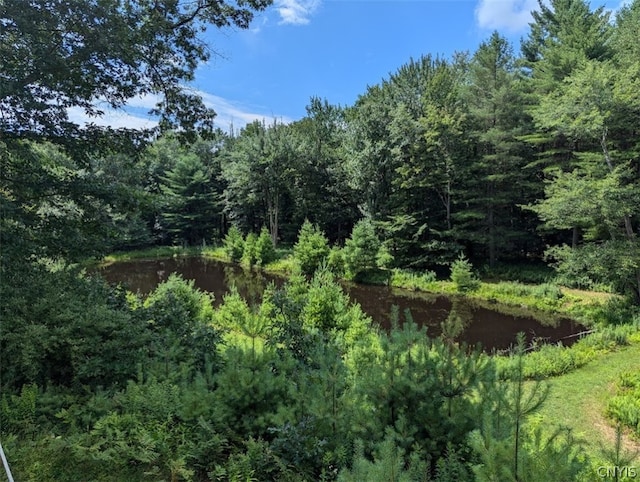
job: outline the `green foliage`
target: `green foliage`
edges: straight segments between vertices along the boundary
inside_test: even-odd
[[[465,464],[461,450],[457,451],[453,445],[447,447],[446,455],[438,460],[436,466],[436,472],[434,482],[471,482],[474,480],[468,466]]]
[[[330,250],[327,257],[327,266],[336,276],[341,277],[345,275],[345,259],[344,250],[334,245]]]
[[[169,139],[165,142],[172,142],[174,146],[174,164],[162,177],[160,186],[162,203],[161,222],[174,242],[195,245],[203,243],[213,235],[215,230],[220,224],[222,215],[219,190],[215,184],[216,177],[219,166],[208,160],[204,160],[195,153],[193,148],[189,151],[180,147],[176,139]]]
[[[390,281],[391,286],[395,286],[414,291],[430,291],[430,287],[437,281],[436,274],[432,271],[426,271],[419,273],[398,269],[394,269]]]
[[[366,480],[408,482],[419,482],[426,481],[428,472],[426,462],[421,460],[417,454],[407,457],[404,450],[397,445],[392,434],[388,433],[384,440],[377,445],[373,462],[364,456],[362,441],[356,445],[353,466],[351,470],[345,469],[339,473],[338,482],[357,482]]]
[[[176,375],[169,367],[174,370],[177,364],[186,363],[190,365],[192,370],[200,370],[217,360],[217,345],[220,341],[220,334],[213,326],[214,312],[210,295],[194,287],[194,280],[187,281],[172,273],[167,280],[158,286],[144,302],[145,313],[148,318],[153,335],[152,355],[161,367],[164,377],[172,377]]]
[[[541,263],[522,263],[510,262],[508,263],[499,263],[492,267],[486,265],[481,268],[481,275],[483,279],[488,278],[503,281],[517,281],[522,283],[537,284],[542,284],[554,281],[554,270],[545,264]]]
[[[316,272],[309,286],[306,296],[306,302],[301,313],[301,318],[305,327],[311,330],[319,330],[323,332],[327,332],[336,328],[347,328],[343,324],[349,303],[349,298],[343,291],[340,285],[336,283],[332,273],[325,268]]]
[[[638,341],[639,260],[638,120],[640,113],[637,34],[640,18],[638,1],[621,8],[614,24],[602,7],[592,10],[585,1],[541,1],[519,60],[506,40],[495,33],[472,55],[412,60],[345,109],[313,97],[304,118],[289,124],[252,122],[236,134],[215,133],[211,141],[196,139],[195,130],[211,133],[213,113],[183,87],[208,54],[198,38],[199,27],[233,25],[244,28],[270,1],[210,2],[123,2],[27,2],[5,0],[0,54],[4,71],[0,97],[0,229],[2,233],[0,272],[0,432],[18,480],[382,480],[491,481],[594,480],[597,475],[567,431],[554,429],[533,416],[547,395],[543,386],[529,380],[566,373],[623,344]],[[568,312],[576,297],[559,285],[607,289],[631,296],[582,310],[597,331],[569,347],[545,345],[525,354],[522,340],[514,356],[490,358],[455,343],[466,312],[455,305],[439,339],[430,341],[406,314],[403,325],[394,311],[392,331],[382,332],[344,293],[334,276],[389,283],[417,290],[459,291],[486,299]],[[116,247],[127,248],[170,239],[191,245],[219,237],[233,220],[221,251],[235,262],[263,267],[275,259],[275,242],[293,243],[298,266],[282,289],[269,287],[258,307],[232,289],[219,308],[191,282],[172,276],[145,299],[81,275],[68,265]],[[68,121],[68,107],[94,113],[96,98],[117,109],[133,97],[159,93],[159,132],[175,127],[176,134],[160,137],[142,154],[149,134],[76,126]],[[638,373],[622,375],[607,414],[636,433],[640,430]],[[479,283],[468,260],[453,261],[450,282],[439,282],[428,268],[449,263],[462,248],[492,266],[485,274],[510,282]],[[496,265],[498,260],[540,260],[545,246],[558,274]],[[618,437],[615,450],[604,457],[610,465],[626,464]],[[252,294],[265,283],[253,278]]]
[[[548,249],[546,254],[549,259],[554,260],[554,265],[558,272],[558,281],[570,286],[586,289],[594,289],[604,285],[612,286],[615,291],[622,294],[630,295],[637,305],[635,279],[639,256],[639,247],[636,243],[623,240],[611,240],[606,242],[585,244],[575,249],[565,246],[558,246]]]
[[[629,343],[630,336],[636,332],[636,328],[628,325],[616,327],[601,327],[596,332],[587,335],[568,347],[561,344],[542,344],[523,356],[523,373],[525,378],[539,380],[568,373],[585,365],[602,354]],[[498,372],[504,379],[512,369],[515,362],[515,358],[497,357],[497,364]]]
[[[233,434],[241,440],[249,440],[249,438],[269,438],[269,428],[280,426],[287,420],[292,408],[293,387],[288,379],[288,370],[272,350],[264,350],[260,353],[247,351],[234,347],[229,347],[224,354],[224,366],[215,376],[216,390],[215,395],[214,420],[226,431]],[[278,371],[273,369],[279,367]]]
[[[0,374],[3,387],[19,389],[24,383],[35,383],[39,386],[58,385],[79,387],[83,385],[91,387],[122,384],[135,375],[136,364],[141,362],[149,337],[145,321],[129,310],[123,292],[112,289],[99,279],[84,279],[75,272],[64,270],[52,273],[41,267],[22,263],[4,267],[0,282],[0,296],[4,301],[0,310],[2,320],[0,362],[3,368]]]
[[[213,320],[213,308],[211,295],[196,288],[194,280],[185,280],[179,275],[172,273],[166,281],[160,284],[147,298],[144,303],[151,317],[151,321],[156,327],[168,329],[178,334],[197,323],[208,324]]]
[[[299,232],[297,241],[294,247],[294,255],[300,265],[302,272],[308,275],[312,275],[315,271],[325,260],[329,254],[329,248],[328,241],[323,232],[316,226],[305,220]]]
[[[462,255],[460,255],[457,260],[451,264],[451,281],[453,281],[458,291],[462,293],[476,290],[480,284],[473,270],[472,264]]]
[[[20,391],[20,395],[7,394],[3,394],[0,404],[0,433],[4,436],[11,434],[22,434],[29,435],[37,432],[36,417],[36,404],[38,396],[38,387],[33,383],[28,385],[23,385]]]
[[[242,263],[252,266],[257,263],[257,243],[258,237],[252,232],[248,233],[244,242],[244,249],[243,254],[241,259]]]
[[[215,313],[215,325],[227,330],[232,329],[236,330],[246,323],[248,319],[252,316],[250,309],[247,303],[239,294],[236,287],[232,286],[229,293],[223,295],[223,302]]]
[[[267,228],[263,227],[255,243],[255,261],[257,265],[264,266],[276,260],[276,253],[272,238]]]
[[[159,13],[153,5],[143,2],[132,3],[125,8],[118,2],[104,4],[81,2],[65,5],[53,3],[42,6],[12,0],[4,3],[3,17],[12,20],[0,37],[1,45],[14,45],[15,54],[2,53],[1,63],[7,67],[6,85],[0,101],[7,106],[0,127],[3,139],[14,136],[54,138],[66,141],[81,140],[88,144],[101,138],[97,126],[82,130],[69,119],[68,108],[76,108],[90,116],[99,113],[92,101],[102,97],[107,106],[120,109],[130,98],[158,93],[160,97],[153,110],[159,117],[160,126],[165,130],[176,128],[186,136],[198,128],[208,131],[213,130],[214,111],[205,106],[201,98],[185,88],[199,64],[208,61],[211,52],[203,48],[200,27],[211,26],[219,28],[230,25],[247,29],[255,13],[265,9],[270,2],[253,1],[240,5],[227,2],[203,5],[198,9],[179,3],[167,3]],[[153,68],[148,68],[150,51],[154,53]],[[40,88],[48,93],[42,97]],[[113,130],[109,129],[110,134],[117,139]],[[23,33],[28,34],[18,43]]]
[[[469,441],[471,446],[480,460],[480,464],[472,466],[477,481],[529,481],[546,480],[550,472],[562,480],[581,480],[577,477],[586,467],[581,448],[577,441],[568,430],[560,428],[555,430],[550,430],[533,417],[548,396],[548,386],[540,382],[525,383],[524,335],[518,336],[518,344],[512,356],[513,363],[507,383],[490,387],[483,400],[483,420],[481,429],[471,433]]]
[[[618,379],[616,385],[616,394],[608,400],[606,411],[608,416],[612,418],[618,423],[629,428],[635,433],[636,437],[640,437],[640,372],[624,372]]]
[[[370,219],[365,218],[359,221],[354,227],[350,237],[346,241],[343,250],[345,268],[345,272],[348,279],[357,279],[368,271],[381,267],[392,260],[391,256],[382,244],[375,231],[375,227]]]
[[[234,225],[232,225],[224,239],[224,247],[225,253],[231,261],[236,263],[240,261],[243,255],[245,247],[243,238],[242,234],[238,228]]]
[[[640,328],[640,309],[631,299],[622,297],[613,297],[605,303],[594,308],[590,313],[590,317],[596,324],[605,326],[612,325],[634,325]]]

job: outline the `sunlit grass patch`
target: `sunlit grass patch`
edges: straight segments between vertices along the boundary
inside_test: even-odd
[[[614,395],[615,382],[622,373],[640,369],[640,343],[635,342],[610,352],[564,375],[554,377],[549,380],[550,388],[550,395],[541,408],[540,413],[548,423],[570,427],[576,436],[582,439],[590,455],[599,456],[602,444],[611,445],[615,436],[613,425],[606,417],[606,408],[609,401]],[[629,340],[636,338],[632,335]]]
[[[129,251],[124,251],[112,253],[104,257],[100,264],[103,265],[107,265],[118,262],[128,261],[142,259],[151,259],[173,257],[177,257],[196,256],[201,254],[203,248],[197,247],[167,246],[158,246],[149,248]]]
[[[263,267],[264,271],[271,273],[280,274],[290,274],[297,268],[298,262],[293,256],[290,251],[283,252],[284,256],[280,257],[281,253],[277,251],[279,258],[269,263]]]

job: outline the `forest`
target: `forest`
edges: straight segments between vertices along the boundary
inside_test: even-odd
[[[211,53],[200,37],[203,28],[248,28],[255,14],[269,7],[272,1],[87,0],[77,1],[4,0],[0,5],[0,442],[16,481],[495,481],[500,482],[632,480],[640,470],[640,461],[629,447],[640,447],[640,0],[633,0],[614,13],[580,0],[540,0],[527,36],[515,47],[496,31],[474,50],[443,58],[424,53],[364,90],[353,105],[341,106],[311,94],[304,118],[289,123],[258,121],[225,132],[215,125],[215,113],[185,86]],[[429,337],[408,312],[391,311],[392,330],[381,330],[340,288],[344,279],[429,290],[440,282],[467,296],[484,289],[495,302],[499,285],[527,297],[529,304],[578,319],[593,332],[571,347],[547,346],[534,350],[519,336],[510,353],[499,356],[456,342],[456,315],[452,312],[439,337]],[[106,283],[90,269],[109,255],[171,246],[260,270],[273,264],[288,276],[282,287],[269,286],[258,303],[250,303],[233,290],[220,300],[175,274],[146,297]],[[541,416],[555,377],[599,363],[615,352],[631,354],[614,380],[602,417],[615,434],[599,452],[569,429]],[[76,125],[69,120],[68,108],[99,116],[101,105],[121,110],[132,97],[156,95],[157,128],[138,130]],[[605,302],[572,310],[562,306],[577,292]]]

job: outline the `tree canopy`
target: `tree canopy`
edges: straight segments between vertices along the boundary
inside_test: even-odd
[[[84,137],[96,129],[83,130],[69,120],[68,109],[76,108],[91,116],[99,115],[103,107],[122,108],[132,97],[147,96],[153,105],[151,112],[158,115],[161,129],[177,128],[185,132],[211,130],[215,112],[203,104],[199,96],[185,88],[193,78],[196,67],[212,55],[211,47],[205,44],[200,35],[209,26],[247,28],[255,13],[269,6],[272,0],[245,0],[236,2],[221,0],[93,0],[71,1],[5,0],[0,6],[0,62],[3,66],[0,76],[0,132],[3,138],[47,138],[61,140],[70,137]]]

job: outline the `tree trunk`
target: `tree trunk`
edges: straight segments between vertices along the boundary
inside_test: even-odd
[[[607,139],[608,129],[605,127],[602,134],[601,141],[601,145],[605,160],[611,173],[614,171],[613,163],[608,150]],[[625,229],[625,234],[628,241],[632,243],[636,240],[636,235],[633,228],[631,217],[626,213],[623,218]],[[635,286],[633,289],[635,293],[636,302],[640,305],[640,269],[636,269],[635,274]]]

